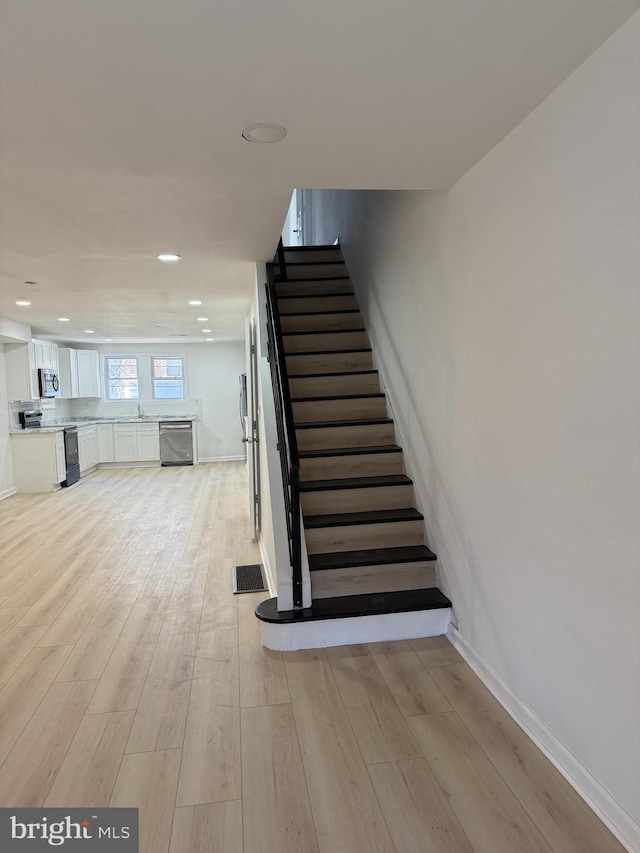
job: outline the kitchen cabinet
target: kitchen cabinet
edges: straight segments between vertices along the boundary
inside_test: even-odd
[[[34,345],[30,343],[20,343],[16,344],[5,344],[5,366],[7,385],[8,400],[37,400],[39,396],[38,378],[35,358]]]
[[[58,351],[58,345],[54,342],[32,339],[32,343],[34,350],[35,369],[46,369],[59,370]]]
[[[66,476],[66,469],[64,455],[64,432],[30,434],[27,430],[27,434],[23,433],[10,434],[14,487],[18,493],[56,491]]]
[[[80,350],[77,351],[78,397],[101,397],[101,388],[100,361],[98,351],[92,350]]]
[[[69,348],[60,347],[58,351],[59,367],[59,371],[61,398],[66,399],[78,397],[78,379],[77,350]]]
[[[115,462],[138,461],[159,461],[160,456],[159,449],[159,426],[157,422],[149,423],[132,422],[113,425],[114,457]]]
[[[158,461],[160,458],[159,441],[159,423],[139,423],[136,425],[137,451],[137,457],[138,461]]]
[[[114,433],[112,424],[97,424],[97,440],[98,448],[97,463],[109,463],[115,461],[114,446]]]
[[[95,424],[90,426],[83,426],[78,428],[78,445],[80,470],[81,476],[96,467],[98,461],[97,440],[97,429]]]
[[[61,397],[67,399],[86,397],[101,397],[100,357],[98,351],[92,350],[78,350],[70,348],[60,348],[58,352],[60,377]]]

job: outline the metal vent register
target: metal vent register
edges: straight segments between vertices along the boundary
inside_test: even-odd
[[[233,570],[233,594],[265,591],[267,588],[264,582],[264,578],[262,568],[262,564],[245,565],[235,566]]]

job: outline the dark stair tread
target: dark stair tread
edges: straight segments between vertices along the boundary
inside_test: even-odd
[[[343,309],[326,311],[326,310],[317,311],[295,312],[287,312],[279,311],[280,317],[312,317],[319,318],[329,316],[348,314],[360,314],[360,309],[356,308],[354,309]],[[338,331],[336,330],[325,330],[328,331]]]
[[[337,448],[314,450],[303,450],[299,451],[299,458],[313,458],[339,456],[377,454],[402,452],[402,448],[394,444],[389,445],[376,445],[361,447]]]
[[[373,392],[369,393],[332,395],[305,397],[291,397],[291,403],[316,402],[335,401],[342,400],[342,401],[358,399],[383,398],[386,396],[384,392]],[[336,375],[343,376],[348,374],[340,373],[342,374],[333,374]]]
[[[320,355],[344,355],[362,352],[372,352],[371,346],[366,348],[357,348],[345,350],[317,350],[307,351],[285,352],[286,359],[287,358],[299,356]],[[310,374],[310,376],[339,375],[346,375],[344,374],[331,374]],[[294,375],[296,374],[289,374],[289,378]],[[375,371],[366,371],[370,373]]]
[[[393,424],[393,420],[387,417],[381,418],[371,418],[352,420],[327,421],[303,422],[295,424],[295,429],[335,428],[342,427],[362,426],[371,425],[384,425]]]
[[[304,517],[304,526],[306,530],[323,528],[400,522],[407,521],[421,521],[425,518],[414,506],[400,509],[388,509],[354,512],[329,514],[309,515]]]
[[[319,292],[317,293],[308,293],[297,295],[277,295],[278,302],[289,300],[308,299],[316,299],[331,298],[356,295],[352,292],[351,293],[339,292],[332,293],[326,292]]]
[[[313,278],[307,277],[291,277],[289,276],[285,279],[278,277],[276,269],[276,284],[280,284],[290,282],[294,282],[298,283],[302,282],[309,283],[315,281],[326,281],[347,280],[351,279],[349,275],[339,276],[314,276]]]
[[[286,267],[295,266],[306,266],[313,265],[318,266],[334,264],[345,264],[344,260],[327,259],[325,260],[310,260],[290,261],[286,261]]]
[[[432,587],[424,589],[356,595],[314,600],[311,607],[298,611],[277,611],[277,598],[267,599],[258,605],[255,612],[259,619],[266,622],[283,624],[295,622],[307,622],[339,618],[344,618],[439,609],[451,608],[451,602],[439,589]]]
[[[351,568],[391,564],[435,561],[438,557],[426,545],[407,546],[317,554],[308,555],[309,567],[311,571]]]
[[[290,251],[298,252],[300,251],[305,252],[320,251],[324,250],[339,251],[341,247],[339,244],[322,244],[314,245],[308,244],[310,245],[294,246],[296,245],[282,247],[285,252]]]
[[[365,328],[350,328],[346,329],[321,329],[293,331],[282,332],[283,337],[294,336],[292,335],[308,336],[312,335],[345,334],[356,332],[365,332]]]
[[[404,474],[394,474],[392,475],[383,475],[367,477],[356,477],[339,479],[317,480],[304,481],[300,483],[300,492],[308,493],[318,491],[333,491],[366,488],[388,487],[412,485],[412,480]]]
[[[320,374],[293,374],[289,373],[289,378],[306,378],[315,379],[327,377],[340,377],[360,375],[367,375],[378,374],[378,370],[370,370],[347,371],[341,372],[332,372]],[[346,352],[354,352],[350,350]],[[320,400],[324,398],[316,398]]]

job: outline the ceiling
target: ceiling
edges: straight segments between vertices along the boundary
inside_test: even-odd
[[[0,45],[0,315],[31,324],[34,334],[63,341],[203,341],[201,315],[216,341],[242,337],[256,266],[273,255],[293,187],[446,189],[483,156],[640,7],[640,0],[409,0],[328,0],[312,3],[301,0],[55,0],[3,0]],[[257,122],[276,122],[287,127],[289,135],[278,144],[254,145],[241,139],[242,128]],[[159,252],[178,252],[182,260],[163,265],[155,259]],[[18,309],[18,298],[33,303]],[[186,304],[197,297],[202,307]]]

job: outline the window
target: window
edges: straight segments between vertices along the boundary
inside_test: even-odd
[[[184,384],[183,361],[182,357],[171,358],[155,357],[151,359],[152,379],[152,394],[154,399],[184,399]]]
[[[105,357],[105,399],[113,401],[139,400],[139,384],[138,359],[134,357]]]

